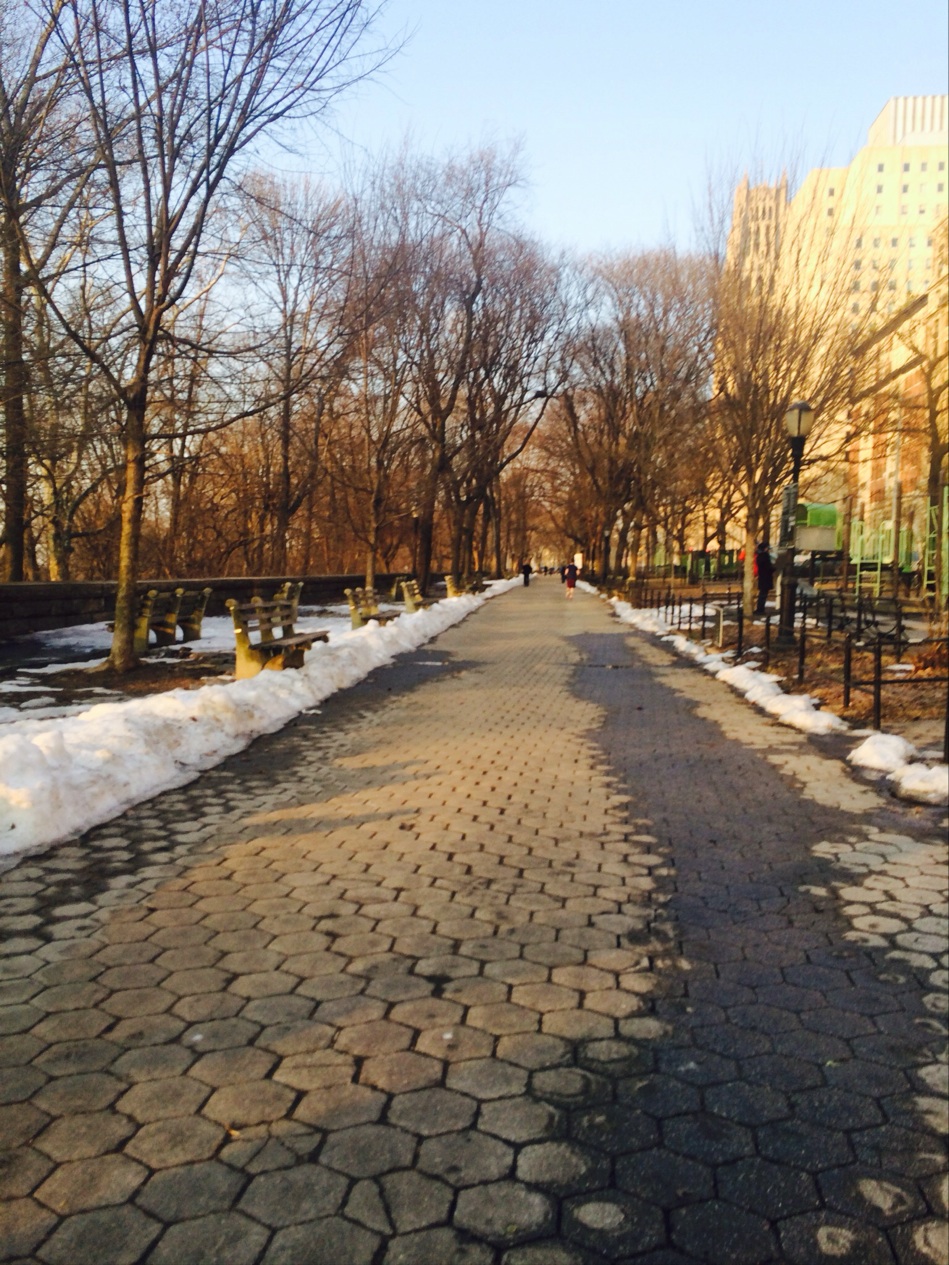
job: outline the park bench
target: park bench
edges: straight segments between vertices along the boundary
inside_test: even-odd
[[[179,587],[173,591],[160,591],[152,589],[138,596],[138,604],[133,635],[133,646],[135,654],[143,654],[147,651],[149,643],[149,632],[154,633],[156,646],[175,644],[178,613],[184,590]]]
[[[296,622],[298,614],[299,603],[303,587],[303,581],[291,581],[287,580],[278,588],[273,597],[273,602],[289,602],[292,607],[292,623]]]
[[[457,583],[452,575],[446,573],[445,582],[448,597],[458,597],[473,593],[480,593],[484,591],[485,587],[481,576],[477,574],[470,577],[466,577]]]
[[[383,615],[380,611],[374,587],[348,589],[344,590],[349,605],[352,628],[357,629],[366,626],[371,623],[383,625],[396,616],[392,615]]]
[[[327,631],[319,631],[295,634],[296,605],[292,600],[268,601],[256,597],[245,603],[230,598],[226,604],[233,618],[236,649],[236,678],[243,679],[255,676],[263,669],[277,670],[303,666],[305,653],[315,641],[328,641]]]
[[[401,583],[406,611],[413,613],[426,609],[435,603],[423,597],[417,579],[410,579]]]
[[[201,636],[203,618],[212,590],[209,586],[201,590],[183,591],[177,613],[177,626],[181,629],[183,642],[198,640]]]

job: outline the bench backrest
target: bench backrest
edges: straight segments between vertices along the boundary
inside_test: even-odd
[[[249,603],[241,603],[231,598],[225,603],[231,613],[236,633],[242,633],[249,642],[255,632],[259,643],[273,642],[279,638],[275,634],[275,630],[279,630],[279,637],[293,637],[296,614],[293,601],[268,601],[255,596]]]

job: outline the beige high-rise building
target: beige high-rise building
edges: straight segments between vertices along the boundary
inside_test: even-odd
[[[869,129],[868,141],[847,167],[813,168],[790,199],[786,177],[777,185],[750,186],[746,178],[736,191],[728,247],[729,259],[754,272],[765,268],[791,239],[807,248],[816,281],[846,282],[850,310],[857,316],[871,302],[883,313],[896,311],[909,296],[922,293],[934,283],[934,230],[947,213],[947,186],[949,159],[949,97],[945,96],[892,97]],[[794,265],[807,274],[799,259]]]
[[[735,193],[727,260],[751,277],[822,304],[832,301],[850,321],[856,356],[871,349],[861,362],[863,379],[854,389],[853,408],[840,416],[837,434],[854,433],[845,465],[818,471],[808,490],[814,499],[836,500],[848,530],[853,522],[853,552],[857,562],[876,559],[880,573],[897,558],[905,571],[945,568],[944,538],[949,530],[945,445],[949,428],[947,373],[946,249],[949,196],[949,98],[943,95],[890,98],[868,131],[867,143],[847,166],[811,169],[791,197],[786,177],[775,185],[751,186],[746,177]]]

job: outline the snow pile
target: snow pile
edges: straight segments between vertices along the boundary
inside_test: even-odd
[[[916,753],[912,744],[900,736],[874,732],[848,755],[849,762],[861,767],[873,770],[888,772],[896,771],[908,763]]]
[[[619,599],[611,598],[610,602],[619,619],[642,631],[658,635],[679,653],[693,659],[705,669],[781,722],[808,733],[821,735],[848,729],[846,723],[833,713],[821,710],[821,701],[806,695],[787,694],[782,690],[779,677],[763,672],[754,665],[729,665],[729,653],[710,653],[700,644],[672,631],[669,625],[653,611],[638,609]],[[949,766],[940,764],[933,767],[913,760],[917,753],[910,743],[898,736],[875,733],[853,751],[848,759],[857,766],[885,772],[900,798],[937,805],[949,803]]]
[[[913,745],[899,736],[874,732],[849,755],[848,760],[857,766],[885,773],[900,797],[936,805],[949,803],[949,765],[930,766],[916,760],[917,752]]]
[[[129,701],[101,703],[56,721],[24,718],[0,730],[0,856],[77,835],[163,790],[182,785],[264,733],[273,732],[335,692],[352,685],[399,654],[414,650],[521,580],[495,582],[487,593],[443,600],[427,610],[401,616],[385,625],[332,633],[328,643],[313,646],[302,669],[262,673],[248,680],[213,683],[194,690],[176,690]]]
[[[788,695],[781,689],[779,677],[762,672],[755,666],[730,666],[728,653],[710,653],[700,644],[670,630],[670,626],[653,612],[632,608],[626,601],[610,599],[618,618],[641,630],[659,635],[679,653],[692,658],[711,674],[731,687],[783,723],[812,734],[824,734],[847,727],[841,719],[832,713],[819,710],[820,702],[807,695]]]

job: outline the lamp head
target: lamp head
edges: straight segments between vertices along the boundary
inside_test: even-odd
[[[801,401],[792,405],[785,415],[785,427],[789,438],[793,439],[806,437],[811,430],[815,417],[813,409],[807,401]]]

